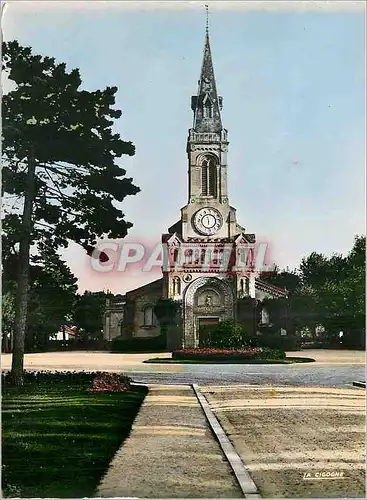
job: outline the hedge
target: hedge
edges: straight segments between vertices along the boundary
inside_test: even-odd
[[[273,333],[269,334],[264,333],[262,334],[251,338],[251,345],[259,347],[266,347],[272,349],[278,349],[282,351],[297,351],[301,349],[301,338],[297,336],[274,334]]]
[[[112,340],[110,348],[111,352],[146,352],[163,351],[167,350],[167,346],[166,335],[158,335],[160,336],[145,338],[134,338],[124,339],[118,337]]]

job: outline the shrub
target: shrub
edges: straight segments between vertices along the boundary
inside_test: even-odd
[[[275,333],[265,333],[251,338],[251,345],[266,348],[275,349],[283,351],[297,351],[301,349],[301,338],[297,336],[292,335],[282,335]]]
[[[262,348],[261,356],[258,356],[259,358],[264,359],[285,359],[286,357],[286,353],[282,350],[276,349],[272,349],[268,347],[262,347],[261,350]]]
[[[206,343],[208,347],[239,349],[245,348],[245,347],[250,345],[250,337],[245,331],[242,325],[232,320],[225,320],[220,322],[216,328],[208,333],[208,337]]]
[[[112,340],[110,348],[112,352],[144,352],[163,351],[167,349],[166,335],[159,335],[159,336],[147,338],[132,338],[126,339],[118,337]]]

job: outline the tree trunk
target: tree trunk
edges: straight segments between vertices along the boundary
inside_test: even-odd
[[[19,386],[23,384],[23,375],[25,336],[26,329],[28,296],[29,284],[29,267],[32,226],[32,217],[33,205],[35,194],[35,160],[32,154],[28,156],[28,167],[25,191],[24,209],[22,219],[22,231],[19,249],[19,262],[16,299],[15,316],[15,322],[13,344],[12,362],[11,377],[13,384]]]

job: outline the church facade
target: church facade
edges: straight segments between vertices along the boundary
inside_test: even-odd
[[[112,340],[115,336],[135,337],[149,337],[159,335],[160,328],[154,313],[154,304],[159,299],[172,299],[181,303],[182,328],[178,338],[168,338],[168,348],[199,347],[203,339],[203,331],[225,319],[236,319],[237,302],[244,297],[250,297],[260,302],[266,298],[285,297],[286,291],[270,285],[259,279],[259,270],[255,265],[257,249],[255,234],[249,234],[237,221],[236,209],[230,205],[227,184],[228,131],[222,125],[221,112],[223,100],[217,91],[211,52],[209,34],[207,29],[205,40],[203,60],[197,94],[191,98],[191,108],[193,112],[193,126],[189,129],[186,152],[188,159],[188,202],[181,210],[181,217],[162,237],[163,261],[162,278],[111,300],[107,301],[104,330],[105,340]],[[267,312],[263,310],[263,322],[268,321]]]

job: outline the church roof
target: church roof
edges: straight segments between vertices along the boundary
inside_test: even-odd
[[[143,292],[147,292],[150,288],[154,289],[158,288],[163,285],[163,278],[160,278],[156,280],[137,288],[129,291],[125,294],[127,299],[132,298],[136,295],[138,295]]]
[[[197,96],[192,96],[192,109],[194,112],[194,118],[193,129],[197,132],[221,132],[222,126],[220,110],[222,105],[222,98],[218,96],[217,91],[211,52],[209,33],[207,28],[206,32],[203,59],[200,77],[198,84],[198,89]]]
[[[261,280],[257,278],[256,277],[255,283],[255,287],[266,292],[279,296],[285,297],[289,296],[286,290],[282,288],[272,285]]]

